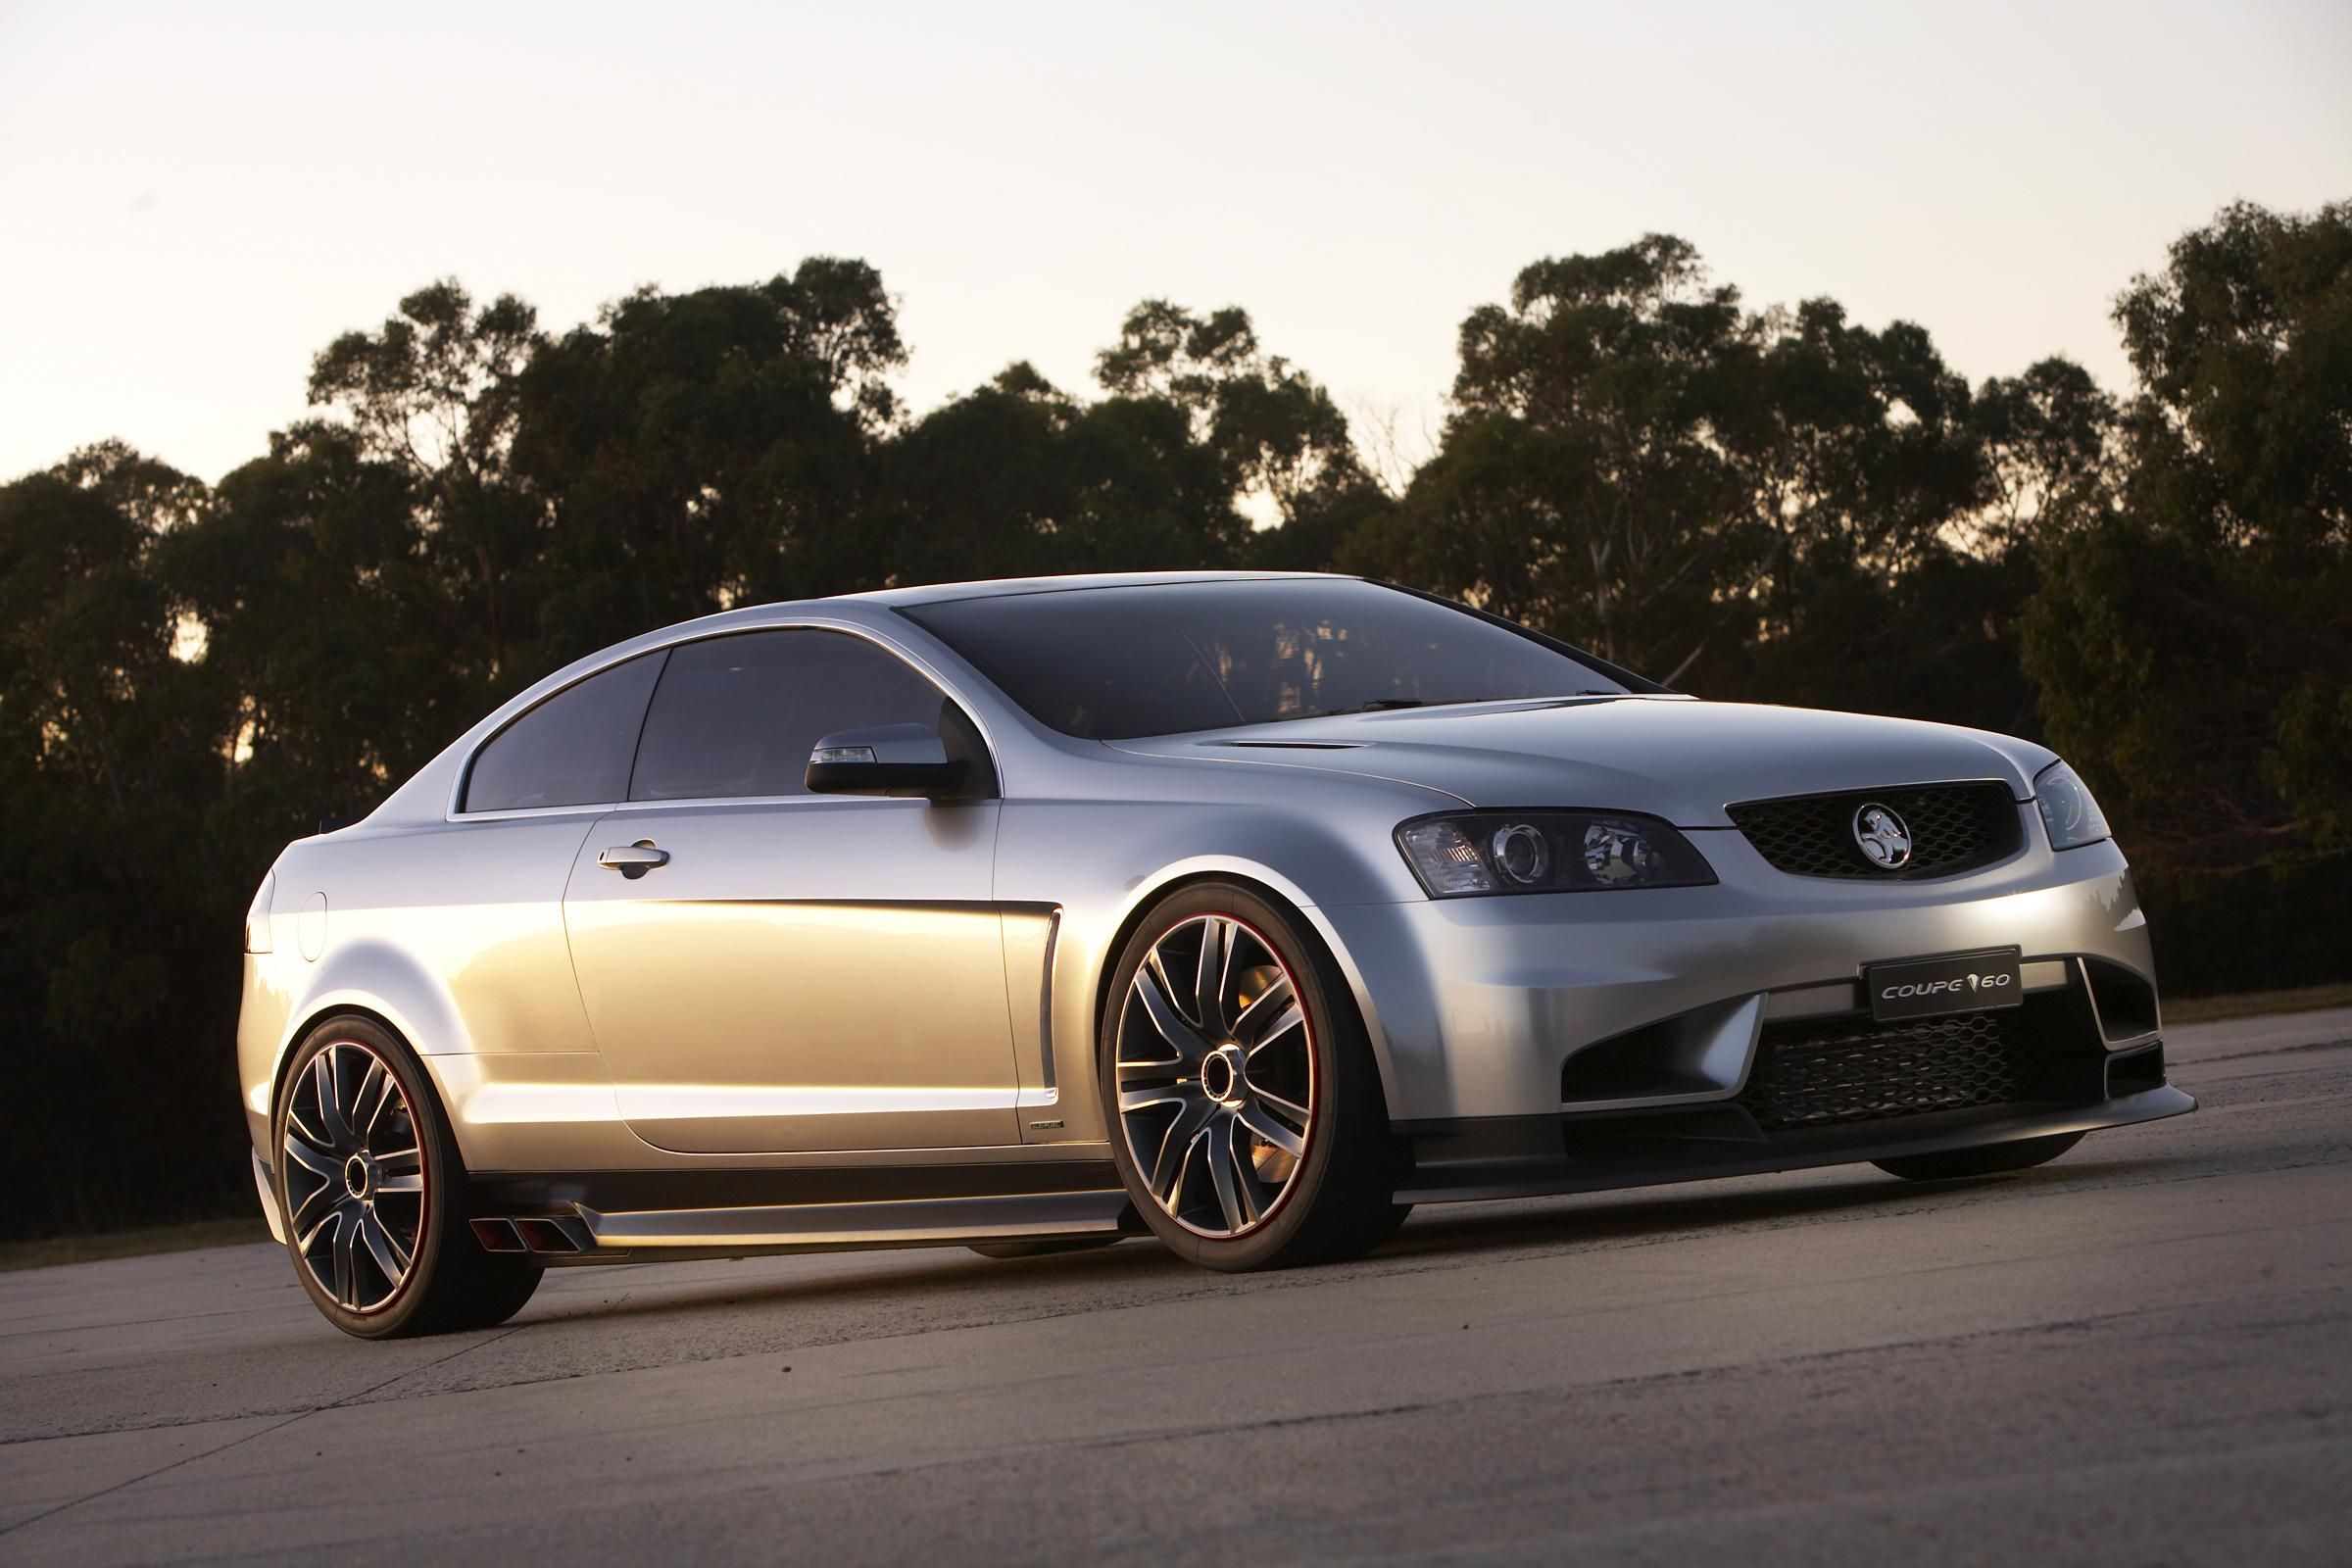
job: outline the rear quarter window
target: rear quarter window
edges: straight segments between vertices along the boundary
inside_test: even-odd
[[[627,800],[630,770],[650,697],[668,655],[666,651],[635,658],[565,688],[514,720],[477,751],[469,770],[461,809],[473,812],[615,803]]]

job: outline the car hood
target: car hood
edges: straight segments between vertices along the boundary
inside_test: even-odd
[[[2056,758],[2045,748],[2008,736],[1915,720],[1813,710],[1644,696],[1481,704],[1307,718],[1178,736],[1123,740],[1111,744],[1142,756],[1269,762],[1422,785],[1483,807],[1578,807],[1644,812],[1690,828],[1729,826],[1726,805],[1761,799],[1963,780],[1998,779],[2021,801],[2031,796],[2033,777]]]

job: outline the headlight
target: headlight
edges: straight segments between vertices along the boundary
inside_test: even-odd
[[[244,924],[244,947],[247,954],[271,954],[270,908],[274,884],[274,870],[266,875],[247,911]]]
[[[2053,850],[2063,851],[2106,840],[2111,836],[2110,826],[2086,786],[2063,760],[2043,770],[2035,779],[2035,801]]]
[[[1617,813],[1553,811],[1534,812],[1481,811],[1421,818],[1400,825],[1396,841],[1432,898],[1709,885],[1717,880],[1699,854],[1677,829],[1653,818]]]

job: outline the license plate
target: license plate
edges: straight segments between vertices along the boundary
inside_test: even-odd
[[[1905,1019],[2014,1006],[2022,1004],[2019,947],[1866,965],[1862,973],[1874,1019]]]

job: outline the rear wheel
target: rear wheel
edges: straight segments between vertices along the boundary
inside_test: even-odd
[[[1394,1201],[1395,1147],[1376,1067],[1362,1025],[1336,966],[1310,929],[1289,911],[1238,884],[1204,882],[1180,890],[1150,913],[1121,954],[1100,1027],[1099,1069],[1116,1162],[1140,1216],[1170,1249],[1203,1266],[1235,1272],[1352,1257],[1380,1245],[1402,1219]]]
[[[1880,1169],[1903,1179],[1915,1181],[1946,1180],[2008,1173],[2036,1166],[2055,1159],[2075,1147],[2084,1135],[2079,1132],[1926,1154],[1902,1156],[1875,1161]]]
[[[388,1031],[365,1018],[346,1017],[320,1024],[297,1048],[281,1089],[273,1125],[280,1213],[297,1277],[328,1321],[356,1337],[377,1339],[488,1327],[512,1317],[536,1290],[542,1271],[523,1260],[484,1252],[466,1226],[466,1176],[449,1125],[415,1055]]]

